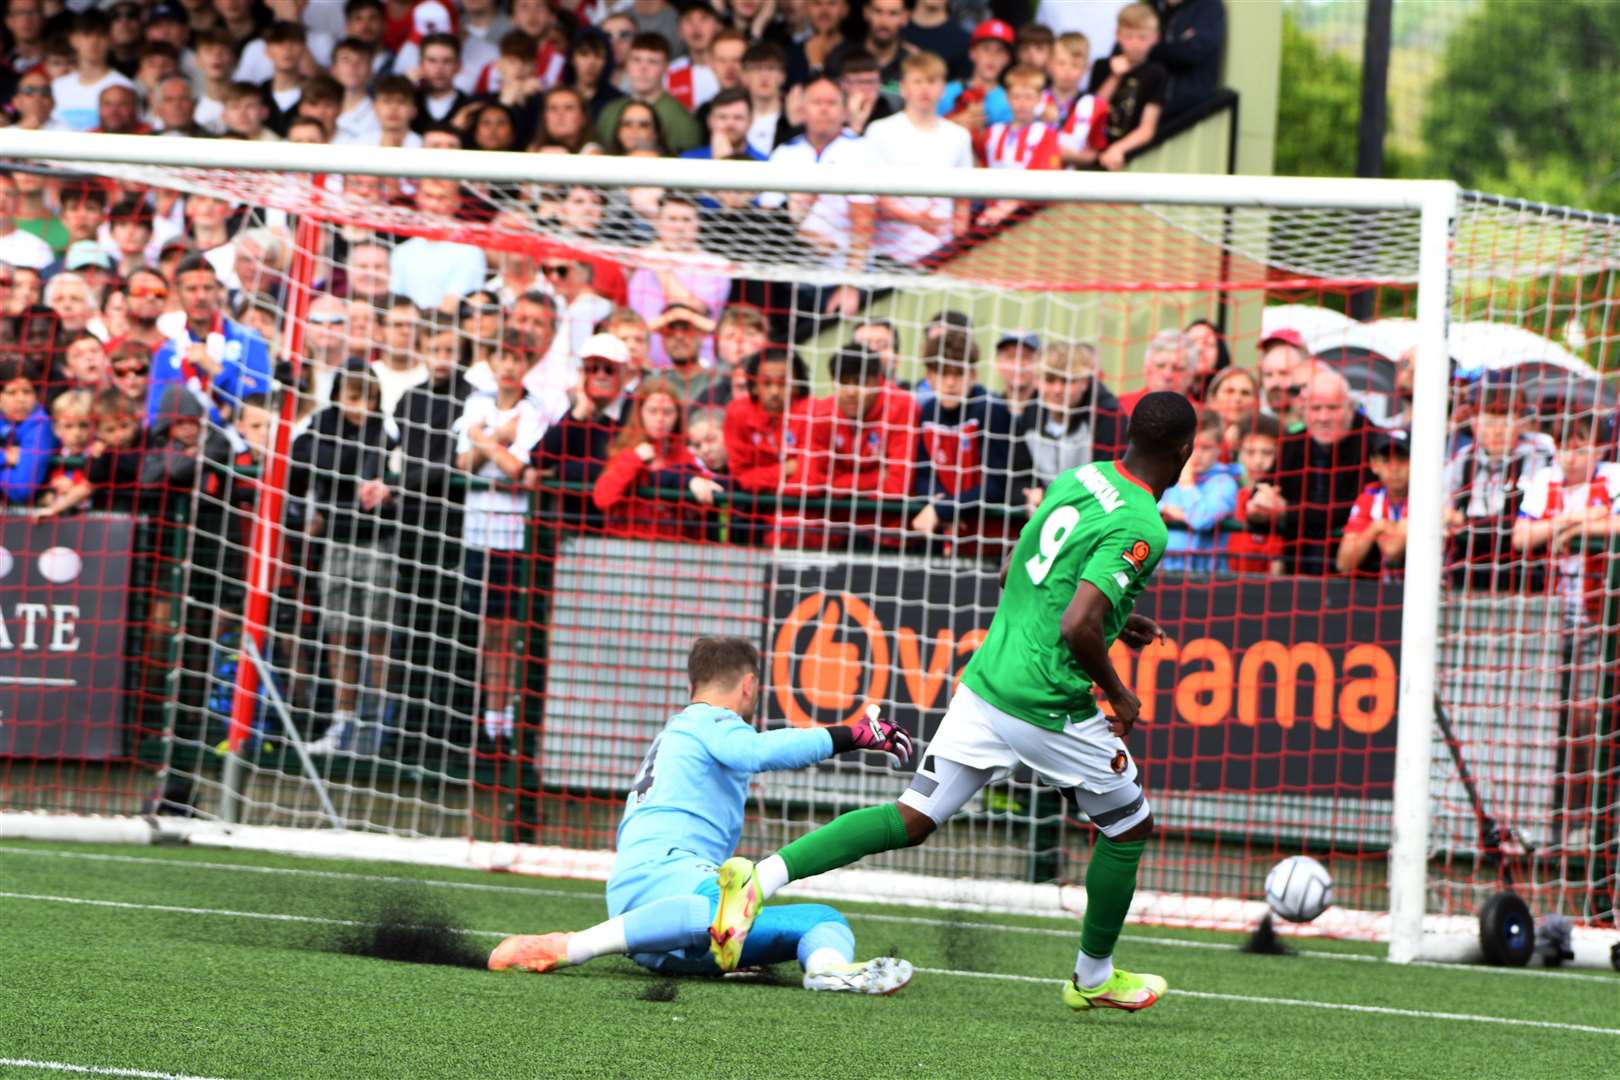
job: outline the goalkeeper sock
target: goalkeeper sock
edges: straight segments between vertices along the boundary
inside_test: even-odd
[[[1100,836],[1087,867],[1085,882],[1087,898],[1082,927],[1081,944],[1076,966],[1076,978],[1081,986],[1089,989],[1101,985],[1112,973],[1112,956],[1127,915],[1135,889],[1137,868],[1145,848],[1146,841],[1119,842]]]
[[[865,856],[908,846],[906,830],[897,805],[891,803],[862,809],[842,815],[827,825],[788,844],[778,853],[788,872],[788,880],[802,880],[854,862]]]
[[[712,917],[711,903],[706,897],[682,895],[658,900],[570,936],[568,944],[568,961],[572,966],[603,955],[669,952],[688,948],[707,941],[709,924]]]
[[[847,965],[854,960],[854,936],[847,924],[841,920],[827,919],[816,924],[800,938],[797,948],[797,956],[804,971],[811,974]]]

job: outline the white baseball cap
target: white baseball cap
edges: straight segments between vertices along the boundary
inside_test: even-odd
[[[622,340],[609,333],[599,333],[592,336],[585,341],[579,353],[581,361],[591,358],[605,359],[615,363],[628,364],[630,360],[629,350]]]

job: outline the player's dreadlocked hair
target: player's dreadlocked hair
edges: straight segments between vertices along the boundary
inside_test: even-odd
[[[1132,411],[1127,430],[1128,441],[1141,450],[1157,457],[1172,455],[1180,448],[1194,439],[1198,423],[1198,414],[1191,402],[1182,394],[1171,391],[1159,391],[1144,395]]]

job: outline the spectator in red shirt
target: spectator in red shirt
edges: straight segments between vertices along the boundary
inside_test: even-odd
[[[1276,417],[1256,415],[1238,443],[1237,460],[1244,473],[1244,485],[1238,494],[1233,520],[1247,523],[1249,500],[1255,496],[1276,501],[1275,474],[1277,450],[1281,429]],[[1235,573],[1281,573],[1282,539],[1267,529],[1258,531],[1234,532],[1227,535],[1228,568]]]
[[[1168,391],[1188,395],[1191,388],[1193,372],[1196,360],[1196,350],[1187,337],[1179,331],[1166,329],[1156,333],[1146,347],[1143,360],[1144,384],[1141,390],[1120,396],[1119,405],[1127,417],[1132,413],[1137,402],[1149,392]]]
[[[810,401],[805,415],[795,485],[807,497],[853,495],[901,500],[911,492],[919,411],[914,397],[885,380],[882,356],[852,342],[841,347],[830,360],[830,371],[835,387],[830,395]],[[898,529],[904,525],[898,512],[880,519],[875,513],[842,507],[810,508],[814,517],[846,526],[830,534],[818,529],[805,531],[795,542],[818,547],[827,537],[849,535],[848,526],[886,525]]]
[[[650,539],[697,539],[703,536],[708,510],[722,485],[704,475],[686,442],[684,408],[676,389],[661,376],[643,380],[632,403],[630,416],[610,447],[612,455],[593,490],[593,503],[606,517],[606,531],[613,535]],[[691,506],[684,498],[689,493],[703,508]],[[643,496],[638,489],[654,488],[654,497]]]
[[[789,408],[790,391],[809,386],[808,369],[796,352],[772,346],[753,354],[746,363],[749,395],[734,397],[726,407],[724,432],[730,470],[737,486],[745,492],[774,492],[796,477],[800,463],[794,443],[794,429],[802,425],[810,400],[802,397]]]

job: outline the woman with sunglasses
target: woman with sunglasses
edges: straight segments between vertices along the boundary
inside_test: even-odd
[[[617,156],[627,156],[633,151],[650,151],[661,157],[670,156],[661,122],[656,112],[651,106],[639,101],[632,101],[621,110],[607,149],[608,153]]]

